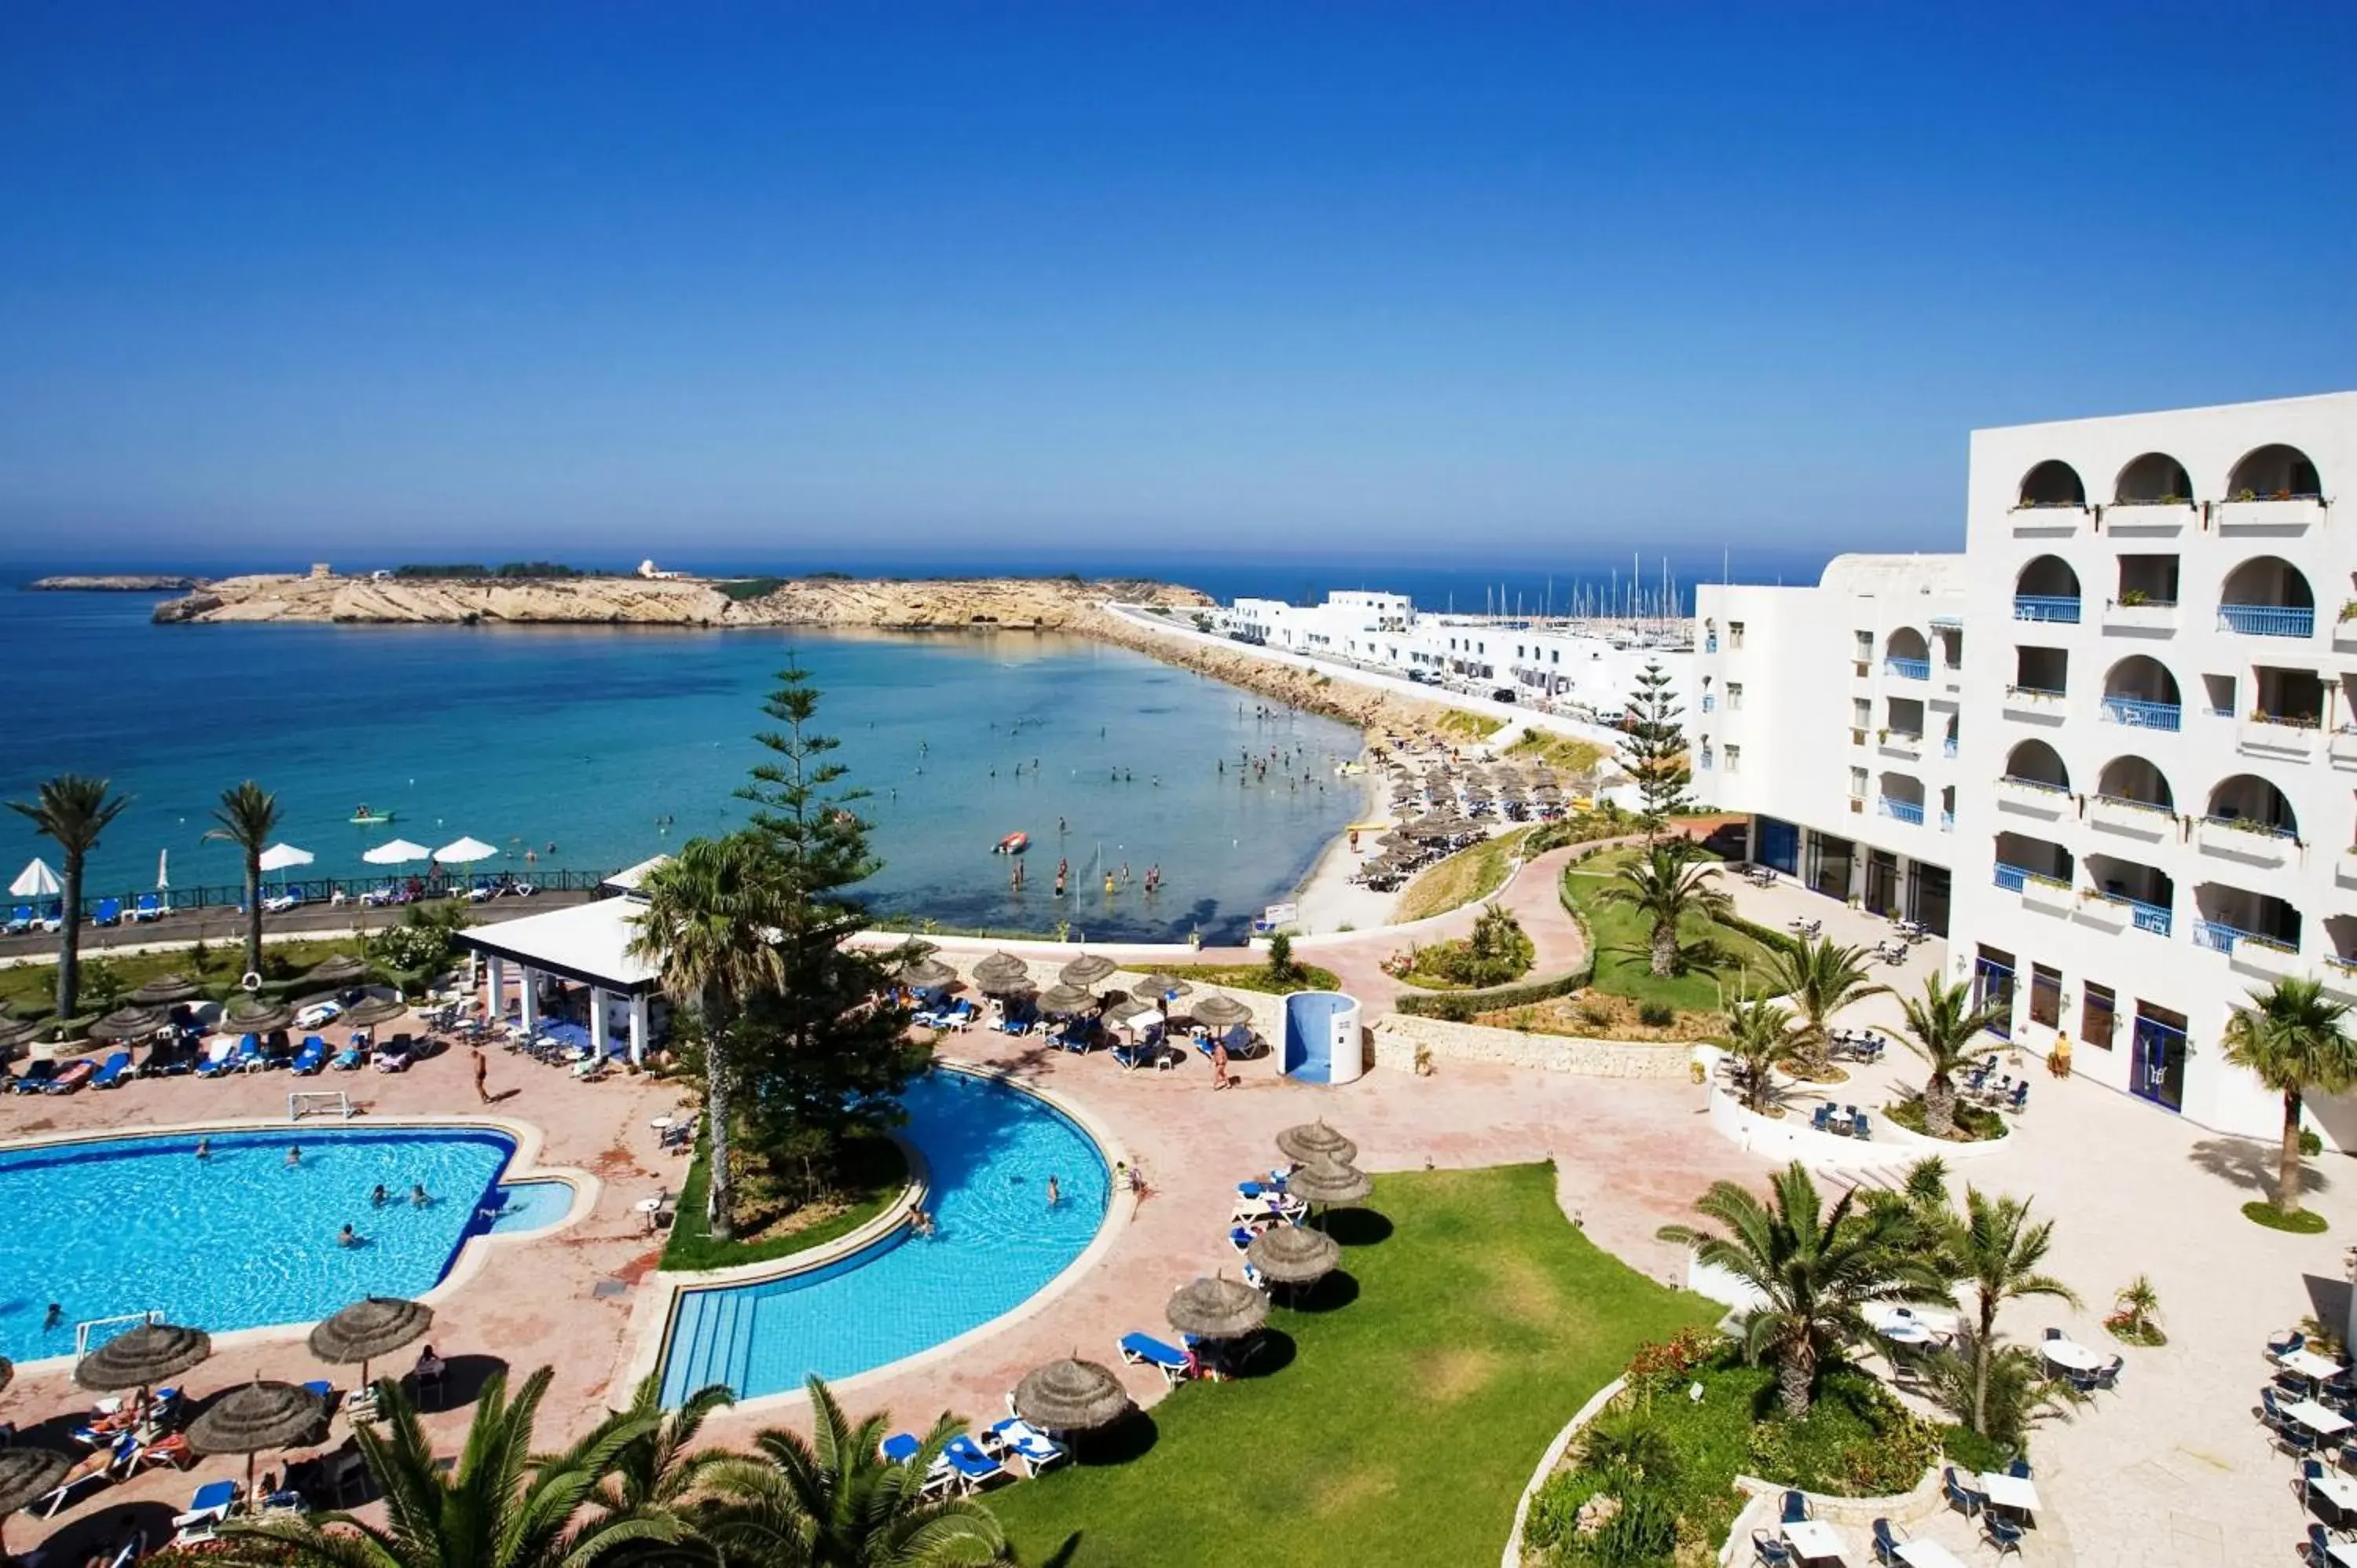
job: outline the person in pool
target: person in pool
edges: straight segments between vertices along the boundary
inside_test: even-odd
[[[410,1200],[414,1208],[422,1208],[429,1206],[432,1200],[427,1191],[421,1183],[414,1183],[410,1197]]]
[[[348,1249],[355,1247],[360,1243],[352,1224],[347,1222],[342,1227],[338,1238],[339,1246]]]
[[[388,1193],[384,1185],[379,1184],[373,1187],[371,1197],[372,1207],[382,1208],[388,1200]]]
[[[294,1168],[299,1166],[301,1160],[299,1144],[291,1144],[286,1153],[284,1163],[286,1168]]]
[[[1060,1190],[1058,1179],[1052,1173],[1047,1179],[1046,1186],[1047,1202],[1051,1208],[1060,1203]]]
[[[197,1142],[194,1153],[197,1159],[200,1161],[210,1160],[210,1151],[209,1138],[201,1137]]]

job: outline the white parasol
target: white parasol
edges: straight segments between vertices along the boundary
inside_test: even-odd
[[[500,853],[495,847],[470,836],[464,837],[434,852],[433,858],[441,863],[448,865],[466,865],[490,857]]]
[[[10,886],[10,894],[21,897],[52,897],[61,894],[61,886],[55,873],[42,858],[35,857]]]
[[[402,839],[396,839],[365,851],[361,857],[368,864],[382,865],[396,865],[432,858],[434,852],[425,846]]]
[[[159,850],[158,867],[156,876],[156,886],[159,891],[169,889],[168,872],[168,849]]]
[[[285,870],[312,864],[315,858],[311,853],[281,842],[267,847],[259,857],[259,870],[264,873]]]

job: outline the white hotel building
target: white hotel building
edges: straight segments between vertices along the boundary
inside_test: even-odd
[[[2343,1001],[2357,996],[2357,527],[2335,504],[2337,481],[2357,471],[2357,393],[1981,431],[1972,436],[1964,551],[1961,555],[1838,558],[1814,588],[1703,587],[1698,594],[1697,793],[1753,817],[1753,854],[1822,892],[1922,919],[1949,936],[1951,972],[2010,1006],[2009,1037],[2039,1053],[2067,1031],[2076,1072],[2220,1130],[2266,1135],[2280,1124],[2280,1100],[2222,1058],[2221,1034],[2235,1004],[2281,974],[2314,976]],[[2310,1099],[2311,1121],[2330,1144],[2357,1148],[2357,1101]]]

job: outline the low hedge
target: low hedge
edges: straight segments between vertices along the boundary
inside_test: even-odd
[[[1481,989],[1437,993],[1405,993],[1395,1001],[1395,1010],[1411,1015],[1462,1023],[1470,1022],[1483,1013],[1539,1003],[1575,993],[1589,984],[1593,974],[1592,961],[1576,970],[1553,978]]]
[[[1713,917],[1715,922],[1749,938],[1773,950],[1789,953],[1797,953],[1802,946],[1800,940],[1791,933],[1773,929],[1729,912]]]

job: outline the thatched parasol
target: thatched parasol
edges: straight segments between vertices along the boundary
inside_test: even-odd
[[[1189,1009],[1189,1014],[1197,1022],[1214,1027],[1223,1028],[1245,1022],[1252,1016],[1249,1007],[1231,997],[1219,993],[1212,993],[1194,1002]]]
[[[137,1006],[165,1006],[195,1000],[203,994],[200,986],[178,972],[168,972],[153,978],[129,993],[125,1000]]]
[[[1077,985],[1060,983],[1040,993],[1037,1004],[1040,1011],[1048,1013],[1071,1013],[1084,1010],[1095,1005],[1096,999],[1093,993]]]
[[[1353,1142],[1324,1122],[1321,1117],[1311,1123],[1297,1125],[1280,1132],[1275,1140],[1277,1146],[1288,1158],[1307,1164],[1326,1160],[1347,1163],[1354,1159],[1358,1151]]]
[[[1172,997],[1191,994],[1193,988],[1187,981],[1165,972],[1158,972],[1145,977],[1136,989],[1136,994],[1166,1002]]]
[[[1125,1024],[1132,1019],[1149,1015],[1158,1015],[1158,1005],[1154,1002],[1121,993],[1115,993],[1115,999],[1108,1002],[1104,1009],[1106,1016],[1113,1021]]]
[[[1254,1332],[1266,1321],[1267,1301],[1262,1293],[1239,1280],[1231,1280],[1223,1274],[1209,1278],[1197,1278],[1174,1293],[1166,1309],[1167,1319],[1178,1332],[1213,1339],[1237,1338]]]
[[[1028,980],[1028,966],[1020,960],[1002,950],[995,952],[978,962],[974,969],[974,982],[978,988],[988,993],[1003,993],[1022,988]]]
[[[32,1020],[0,1024],[0,1050],[4,1050],[34,1038],[48,1026],[45,1021]]]
[[[254,998],[244,998],[231,1004],[224,1012],[217,1027],[220,1032],[227,1034],[265,1033],[288,1027],[294,1014],[282,1003],[265,1003]]]
[[[100,1393],[146,1388],[179,1374],[207,1359],[210,1353],[210,1337],[201,1330],[163,1323],[151,1323],[132,1328],[82,1357],[73,1369],[73,1381],[85,1390]]]
[[[957,978],[956,972],[949,965],[937,960],[927,958],[911,962],[902,970],[899,977],[906,984],[918,989],[930,990],[948,985]]]
[[[368,977],[371,970],[365,961],[352,955],[339,953],[326,960],[307,972],[304,977],[307,983],[333,987],[342,987],[361,983]]]
[[[51,1492],[72,1466],[72,1462],[63,1452],[20,1443],[0,1450],[0,1519],[23,1509]]]
[[[432,1308],[407,1299],[372,1296],[349,1305],[314,1326],[307,1340],[312,1354],[323,1361],[334,1365],[360,1363],[360,1388],[368,1387],[368,1362],[414,1342],[429,1330],[434,1317]]]
[[[1049,1362],[1025,1375],[1013,1393],[1014,1412],[1031,1424],[1053,1432],[1088,1431],[1105,1426],[1123,1416],[1132,1402],[1114,1373],[1101,1364],[1074,1358]]]
[[[127,1041],[144,1038],[164,1027],[168,1021],[163,1015],[143,1008],[124,1006],[116,1008],[90,1026],[87,1032],[91,1038],[101,1041]]]
[[[328,1413],[324,1399],[296,1385],[258,1379],[218,1397],[190,1423],[187,1433],[191,1446],[203,1455],[244,1454],[248,1458],[246,1494],[252,1496],[255,1455],[263,1449],[289,1447],[325,1429]]]
[[[1058,977],[1066,984],[1082,987],[1094,987],[1114,973],[1117,967],[1114,961],[1100,955],[1083,954],[1063,966]]]
[[[1286,1181],[1286,1194],[1310,1203],[1324,1205],[1350,1205],[1363,1201],[1372,1193],[1372,1178],[1365,1173],[1346,1164],[1319,1159],[1307,1164],[1292,1173]]]
[[[1289,1225],[1275,1225],[1254,1236],[1248,1245],[1246,1259],[1271,1282],[1288,1285],[1311,1283],[1331,1272],[1340,1262],[1340,1247],[1333,1238],[1321,1230]]]
[[[342,1011],[335,1023],[355,1028],[369,1028],[402,1016],[409,1011],[408,1004],[392,998],[371,995]]]

